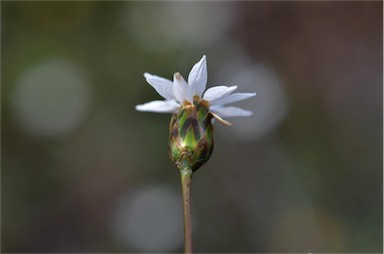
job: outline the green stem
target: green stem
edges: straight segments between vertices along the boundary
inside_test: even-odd
[[[184,252],[189,254],[192,253],[192,230],[191,215],[191,211],[190,192],[192,176],[192,171],[190,168],[186,168],[180,171],[181,175],[182,194],[183,198],[183,203],[184,225]]]

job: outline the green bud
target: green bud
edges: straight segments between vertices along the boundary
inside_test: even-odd
[[[170,126],[169,149],[169,154],[172,161],[180,171],[188,168],[192,169],[193,172],[200,168],[203,164],[209,160],[213,150],[213,128],[211,120],[213,116],[209,111],[207,102],[198,98],[194,98],[194,104],[186,104],[181,107],[179,111],[172,116]]]

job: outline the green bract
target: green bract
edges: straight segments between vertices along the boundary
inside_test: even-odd
[[[200,168],[204,163],[208,161],[212,153],[214,144],[213,137],[212,115],[209,111],[208,104],[206,101],[195,98],[193,104],[183,105],[177,113],[173,114],[170,125],[169,150],[169,154],[172,161],[178,169],[183,170],[186,168],[190,168],[193,172]]]

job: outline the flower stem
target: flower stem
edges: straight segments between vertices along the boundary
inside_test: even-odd
[[[192,230],[191,215],[191,211],[190,192],[192,176],[192,170],[189,168],[185,168],[180,171],[181,175],[182,194],[183,198],[183,203],[184,225],[184,252],[189,254],[192,253]]]

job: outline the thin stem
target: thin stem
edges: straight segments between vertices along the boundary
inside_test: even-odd
[[[192,233],[191,212],[190,192],[192,176],[192,171],[189,167],[180,171],[181,175],[182,194],[183,198],[183,203],[184,225],[184,252],[189,254],[192,253]]]

